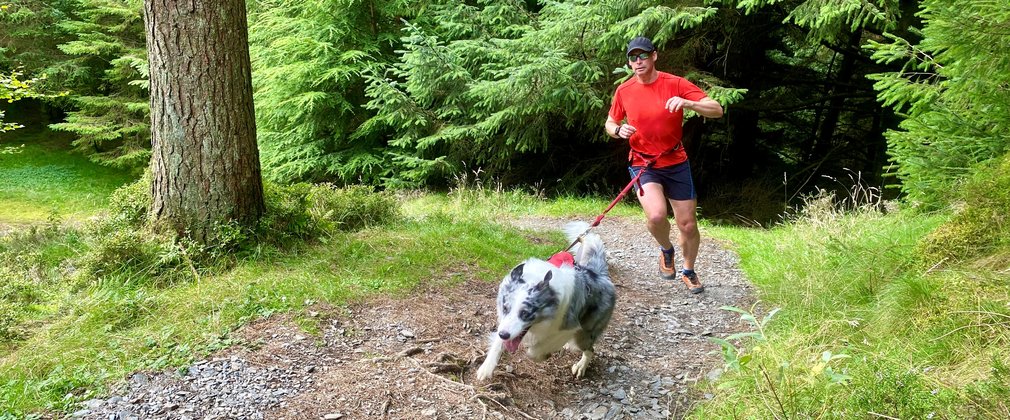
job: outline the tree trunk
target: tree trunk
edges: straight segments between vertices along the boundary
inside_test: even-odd
[[[263,190],[256,139],[245,2],[241,0],[197,1],[145,0],[144,14],[150,69],[150,96],[152,128],[152,217],[179,232],[204,242],[214,224],[233,220],[246,225],[254,223],[264,212]]]
[[[849,37],[848,44],[842,47],[855,52],[843,55],[838,71],[835,75],[826,75],[834,80],[835,86],[829,91],[827,96],[831,98],[827,103],[824,118],[821,123],[811,151],[808,156],[808,162],[814,162],[828,159],[835,143],[834,139],[846,99],[853,91],[850,82],[856,72],[857,56],[860,46],[862,30],[857,28]]]

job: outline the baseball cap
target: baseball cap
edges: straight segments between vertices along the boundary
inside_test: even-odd
[[[646,52],[651,52],[656,50],[651,40],[643,36],[639,36],[632,39],[627,46],[626,55],[631,53],[632,50],[638,49],[642,50]]]

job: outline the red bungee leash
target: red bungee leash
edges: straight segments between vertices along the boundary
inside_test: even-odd
[[[665,155],[668,151],[653,158],[645,160],[646,166],[640,170],[622,190],[619,194],[600,215],[599,214],[586,230],[582,233],[569,245],[562,252],[566,253],[570,250],[594,227],[598,226],[607,213],[619,202],[624,198],[627,193],[634,185],[638,184],[638,191],[640,195],[644,195],[644,190],[639,182],[639,178],[643,175],[645,171],[649,169],[653,166],[660,156]],[[671,151],[676,150],[676,148],[669,150]],[[643,154],[639,153],[640,157]]]

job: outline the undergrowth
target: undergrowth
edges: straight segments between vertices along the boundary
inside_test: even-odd
[[[953,218],[944,213],[923,214],[896,208],[894,204],[864,199],[880,196],[854,194],[840,200],[829,194],[810,197],[788,222],[768,230],[712,227],[708,232],[732,241],[746,275],[756,285],[760,302],[754,308],[725,308],[739,312],[752,333],[717,339],[725,363],[717,380],[702,384],[715,398],[696,407],[693,418],[965,418],[1010,418],[1010,380],[1006,348],[1010,343],[1010,285],[1007,281],[1006,224],[998,223],[1010,208],[1003,185],[1009,177],[992,172],[965,188],[960,209]],[[998,230],[999,233],[963,238],[960,233]]]

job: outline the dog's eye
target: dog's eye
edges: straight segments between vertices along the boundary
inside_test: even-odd
[[[524,309],[519,312],[518,316],[521,320],[528,321],[532,318],[532,314],[529,310]]]
[[[502,308],[504,313],[507,314],[510,312],[510,306],[507,304],[503,304],[503,306]]]

